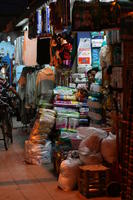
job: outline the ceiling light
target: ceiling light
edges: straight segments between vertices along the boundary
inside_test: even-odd
[[[29,19],[27,18],[24,19],[17,24],[16,27],[18,27],[22,26],[27,23],[28,23]]]

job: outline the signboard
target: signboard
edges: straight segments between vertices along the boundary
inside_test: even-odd
[[[91,65],[91,39],[89,38],[80,38],[78,50],[78,66],[82,67],[81,66]]]
[[[103,40],[104,39],[92,39],[92,48],[96,48],[94,47],[100,48],[102,46]]]

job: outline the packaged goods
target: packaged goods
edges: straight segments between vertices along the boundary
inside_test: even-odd
[[[69,139],[77,136],[77,131],[72,129],[61,129],[60,134],[60,138],[69,138]]]
[[[56,95],[55,98],[55,100],[66,100],[67,101],[68,100],[72,101],[76,101],[76,96],[74,95]]]
[[[40,134],[38,135],[34,135],[36,136],[30,135],[30,141],[34,143],[41,144],[45,144],[46,142],[47,137],[48,139],[48,135],[46,134],[42,135]]]
[[[55,88],[54,91],[55,96],[56,94],[63,95],[72,95],[78,90],[76,89],[71,88],[60,86],[59,86]]]
[[[57,131],[59,129],[67,128],[68,122],[68,118],[64,117],[57,117],[56,120],[56,127]]]
[[[55,107],[56,106],[60,106],[64,107],[62,106],[69,107],[73,107],[71,108],[75,107],[73,108],[78,107],[79,107],[79,102],[77,101],[58,101],[60,100],[54,102]]]
[[[45,140],[45,144],[43,144],[33,143],[32,141],[28,140],[26,140],[25,143],[25,161],[30,164],[35,164],[39,165],[44,163],[46,164],[51,163],[51,156],[52,148],[51,141]]]
[[[53,117],[57,114],[56,113],[55,111],[50,109],[40,108],[39,111],[39,113],[43,115],[43,114],[46,115],[47,114],[48,115],[52,115]]]
[[[68,124],[68,128],[71,129],[76,129],[78,127],[79,123],[79,119],[73,118],[69,118]]]

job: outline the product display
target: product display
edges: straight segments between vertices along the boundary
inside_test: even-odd
[[[54,14],[49,12],[49,6],[45,5],[37,10],[29,20],[30,27],[29,32],[24,32],[24,44],[23,37],[17,37],[16,50],[20,47],[15,58],[17,67],[15,68],[18,76],[18,68],[24,61],[24,65],[18,82],[18,90],[21,100],[21,121],[25,124],[30,124],[31,128],[30,132],[29,139],[25,141],[25,162],[29,164],[44,165],[53,163],[54,169],[58,177],[58,187],[65,191],[69,191],[75,189],[78,183],[80,165],[85,166],[92,166],[105,164],[111,167],[117,162],[117,139],[115,132],[117,127],[114,119],[117,112],[122,112],[122,92],[123,82],[121,77],[123,72],[121,66],[121,46],[114,44],[115,40],[111,42],[109,32],[106,40],[105,32],[87,32],[78,33],[77,37],[67,29],[59,33],[54,29],[52,35],[42,35],[50,33],[52,27],[49,23],[49,16]],[[63,23],[67,23],[68,18],[61,14],[58,20],[61,20],[57,27],[63,27]],[[73,55],[74,41],[76,41],[77,52],[75,53],[77,62],[73,63]],[[51,7],[56,3],[50,3]],[[30,57],[30,51],[34,51]],[[33,20],[36,15],[37,17],[35,21]],[[52,22],[55,28],[54,19]],[[108,128],[110,131],[103,131]],[[77,6],[75,2],[73,7]],[[23,53],[23,62],[21,59]],[[67,15],[67,10],[64,11]]]

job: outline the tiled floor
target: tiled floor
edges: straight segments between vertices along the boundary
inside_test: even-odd
[[[14,140],[14,144],[10,146],[9,150],[6,152],[3,146],[3,142],[1,140],[0,143],[0,200],[58,200],[82,200],[87,199],[80,195],[78,191],[67,192],[63,192],[63,191],[57,188],[57,180],[55,176],[53,175],[52,168],[49,169],[48,167],[44,166],[27,165],[24,161],[24,143],[25,139],[29,136],[28,135],[24,130],[20,129],[15,129],[13,132]],[[120,198],[111,198],[107,197],[103,198],[92,198],[89,200],[120,200]]]

